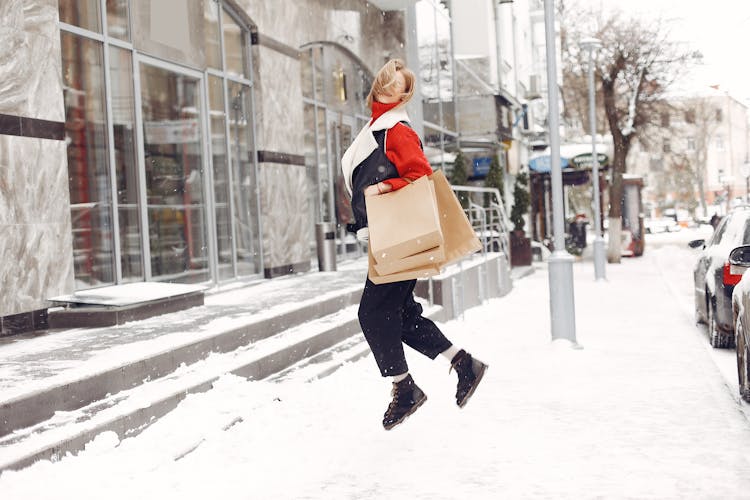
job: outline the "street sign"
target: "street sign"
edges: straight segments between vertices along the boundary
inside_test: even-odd
[[[593,157],[591,153],[583,153],[571,158],[571,162],[576,168],[581,169],[589,169],[593,168]],[[600,167],[604,167],[608,166],[609,159],[607,155],[603,153],[597,153],[597,159]]]

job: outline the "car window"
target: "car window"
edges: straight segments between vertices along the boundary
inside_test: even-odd
[[[745,225],[742,241],[741,244],[746,245],[750,244],[750,218],[746,220]]]
[[[727,228],[729,220],[731,219],[731,216],[727,216],[722,219],[720,223],[709,242],[708,246],[717,245],[720,243]]]
[[[738,246],[743,240],[745,232],[745,227],[748,220],[748,216],[749,212],[743,210],[741,211],[731,213],[727,218],[726,224],[724,224],[721,234],[717,234],[717,239],[716,244],[724,246]]]

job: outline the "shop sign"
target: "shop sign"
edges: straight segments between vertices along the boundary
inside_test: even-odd
[[[151,121],[145,123],[146,142],[150,144],[182,144],[199,142],[200,138],[200,128],[197,120],[193,119],[187,119],[183,120],[173,120]]]
[[[571,159],[571,161],[576,168],[581,169],[593,169],[593,157],[591,153],[585,153],[576,156]],[[599,166],[603,167],[607,166],[609,160],[607,155],[603,153],[598,153],[597,158]]]
[[[529,166],[530,170],[540,173],[549,173],[551,170],[551,156],[547,155],[545,156],[541,156],[534,158],[529,161]],[[561,157],[560,160],[562,169],[569,167],[569,162],[567,158]]]
[[[482,178],[488,175],[492,159],[489,157],[478,157],[473,159],[473,171],[472,178]]]

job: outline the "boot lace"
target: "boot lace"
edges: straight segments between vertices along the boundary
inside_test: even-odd
[[[399,395],[399,385],[396,383],[394,383],[391,393],[392,399],[388,406],[387,413],[390,414],[398,407]]]

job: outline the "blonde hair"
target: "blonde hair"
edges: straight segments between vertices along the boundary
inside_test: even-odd
[[[370,91],[366,99],[367,107],[372,109],[372,104],[377,95],[385,94],[396,82],[396,73],[401,72],[405,81],[405,86],[404,91],[399,98],[404,104],[408,102],[413,95],[415,88],[415,82],[416,78],[413,72],[407,68],[403,60],[399,59],[391,59],[377,72]]]

